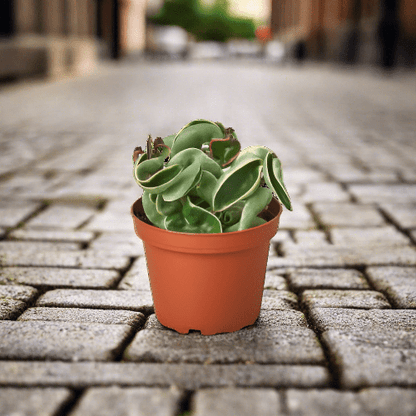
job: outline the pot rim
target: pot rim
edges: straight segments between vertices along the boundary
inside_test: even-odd
[[[165,249],[176,251],[182,251],[198,253],[202,250],[206,253],[234,252],[242,250],[247,250],[263,243],[269,244],[271,239],[277,233],[281,213],[283,210],[282,205],[278,199],[274,197],[269,206],[269,212],[273,215],[272,219],[261,225],[244,230],[225,233],[185,233],[167,230],[143,222],[135,213],[140,210],[144,212],[142,207],[141,197],[134,202],[131,208],[131,214],[133,218],[134,226],[136,234],[145,244],[150,244]]]

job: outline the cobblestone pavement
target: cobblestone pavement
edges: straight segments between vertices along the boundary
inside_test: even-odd
[[[387,77],[367,71],[315,66],[298,68],[230,63],[138,63],[104,67],[94,76],[51,83],[32,82],[0,90],[0,415],[87,416],[126,415],[263,416],[416,415],[416,77],[403,73]],[[134,234],[128,207],[141,194],[131,175],[131,152],[136,145],[143,144],[149,133],[162,136],[172,133],[194,118],[215,119],[235,128],[244,146],[261,143],[273,149],[283,161],[285,180],[293,199],[294,211],[282,213],[280,230],[272,241],[261,314],[256,324],[235,333],[204,337],[196,332],[183,336],[161,326],[155,318],[142,245]]]

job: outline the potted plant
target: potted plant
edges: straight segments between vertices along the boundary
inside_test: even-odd
[[[254,323],[259,315],[270,241],[277,231],[282,207],[279,200],[292,211],[290,199],[283,181],[281,162],[271,150],[262,146],[251,146],[242,150],[235,131],[231,128],[225,128],[221,123],[204,120],[195,120],[184,126],[178,133],[162,138],[148,138],[145,151],[139,146],[133,152],[133,176],[143,190],[142,196],[133,205],[131,211],[136,233],[143,241],[156,316],[163,325],[182,333],[197,330],[206,335],[235,331]]]

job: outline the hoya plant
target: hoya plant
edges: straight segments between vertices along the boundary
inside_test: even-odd
[[[283,181],[281,162],[273,151],[264,146],[251,146],[242,150],[235,131],[231,128],[225,128],[221,123],[198,119],[187,124],[177,133],[164,138],[158,137],[154,140],[149,135],[144,152],[141,147],[136,147],[133,154],[133,172],[135,180],[143,190],[142,201],[144,212],[152,224],[160,228],[177,232],[194,233],[219,233],[243,230],[263,224],[267,221],[261,215],[272,199],[274,193],[287,208],[292,211],[291,201]]]

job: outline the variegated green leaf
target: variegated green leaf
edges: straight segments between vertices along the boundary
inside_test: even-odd
[[[273,197],[272,192],[269,188],[260,187],[246,199],[239,223],[239,230],[251,228],[254,220],[261,211],[269,204]]]
[[[164,191],[163,196],[164,201],[174,201],[179,199],[186,195],[191,188],[200,180],[201,174],[201,169],[200,164],[194,163],[189,166],[183,169],[178,175],[176,179],[174,184]]]
[[[194,148],[201,149],[202,144],[214,138],[222,138],[224,134],[220,126],[213,122],[208,120],[194,120],[186,125],[177,133],[172,146],[172,157],[183,150],[190,148]]]
[[[263,166],[263,173],[264,179],[266,183],[278,197],[288,210],[292,210],[292,207],[289,195],[284,184],[282,171],[281,164],[280,160],[276,157],[275,158],[270,152],[266,157]]]
[[[215,190],[217,183],[217,179],[210,171],[202,170],[200,182],[196,186],[196,194],[205,201],[211,204],[213,198],[213,194]]]
[[[146,181],[139,182],[140,186],[145,190],[151,193],[158,194],[166,191],[170,186],[174,185],[176,181],[178,176],[183,169],[179,165],[174,165],[159,171]]]
[[[152,200],[151,196],[148,192],[144,191],[142,197],[142,203],[144,211],[148,219],[156,226],[160,228],[165,229],[164,222],[165,216],[161,215],[156,209],[156,205]]]
[[[213,197],[212,207],[214,211],[222,211],[239,201],[246,198],[255,191],[259,184],[261,179],[261,170],[263,161],[259,158],[252,156],[233,166],[219,179]]]
[[[200,207],[195,205],[191,202],[188,196],[182,210],[184,216],[186,220],[190,225],[198,227],[198,232],[203,233],[222,233],[222,228],[220,220],[214,215],[208,211]]]
[[[176,212],[181,212],[182,210],[182,204],[180,200],[177,200],[172,202],[168,202],[164,200],[162,194],[158,194],[156,200],[156,208],[159,214],[163,216],[167,216],[171,215]]]

